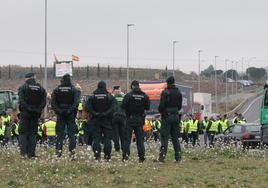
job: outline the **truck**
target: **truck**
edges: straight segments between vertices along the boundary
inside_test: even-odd
[[[212,108],[211,95],[210,93],[194,93],[194,113],[200,113],[200,118],[202,119],[206,116],[210,116],[212,112]]]
[[[262,100],[260,112],[260,116],[261,132],[261,143],[265,145],[268,145],[268,80],[267,80],[264,86],[263,98]]]
[[[167,86],[168,85],[164,82],[141,82],[140,85],[141,90],[147,94],[148,95],[151,102],[151,106],[149,111],[147,112],[146,113],[148,119],[154,119],[158,116],[160,115],[158,111],[158,107],[160,102],[160,97],[162,92]],[[191,113],[192,111],[193,96],[192,87],[180,85],[181,84],[175,84],[179,89],[182,95],[183,100],[182,103],[182,108],[181,112],[184,114]]]
[[[18,102],[18,96],[17,92],[16,92],[9,90],[0,90],[0,112],[1,112],[9,110],[15,111],[17,110]]]

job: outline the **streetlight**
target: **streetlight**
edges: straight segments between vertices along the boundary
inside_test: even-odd
[[[127,24],[127,93],[129,90],[129,27],[134,26],[134,24]]]
[[[228,103],[227,105],[227,102],[228,92],[227,77],[227,65],[228,59],[225,59],[225,81],[226,89],[225,87],[226,91],[225,96],[226,94],[225,99],[226,99],[225,102],[225,110],[227,114]]]
[[[234,62],[232,60],[231,64],[232,62],[232,97],[233,95],[233,89],[234,75],[233,64]]]
[[[200,55],[202,51],[203,50],[198,50],[198,67],[199,71],[198,69],[199,74],[198,79],[198,91],[200,94],[200,84],[201,80],[200,69]]]
[[[236,60],[235,64],[236,62],[236,96],[238,92],[238,70],[237,66],[238,62]]]
[[[44,32],[45,36],[45,63],[44,78],[44,88],[47,92],[47,0],[45,0],[45,34]],[[47,106],[46,104],[44,111],[44,117],[47,118]]]
[[[215,56],[215,71],[214,69],[215,73],[215,110],[217,114],[218,110],[218,106],[217,95],[217,69],[216,68],[217,64],[217,60],[218,56]]]
[[[175,44],[179,42],[177,41],[173,41],[173,76],[175,79]]]

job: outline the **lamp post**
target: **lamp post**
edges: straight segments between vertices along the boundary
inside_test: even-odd
[[[47,89],[47,0],[45,0],[45,34],[44,32],[45,36],[45,42],[44,40],[45,44],[45,62],[44,77],[44,88],[47,92],[48,87]],[[44,109],[44,117],[47,118],[47,104]]]
[[[237,69],[238,62],[236,60],[235,64],[236,62],[236,96],[238,92],[238,67]]]
[[[217,67],[216,69],[217,65],[217,60],[218,56],[215,56],[215,71],[214,69],[215,75],[215,110],[216,114],[218,111],[218,107],[217,92]]]
[[[225,111],[227,114],[228,104],[228,99],[227,101],[228,97],[228,92],[227,77],[227,65],[228,59],[225,59],[225,87],[226,85],[225,91],[226,89],[225,94],[225,100],[226,98],[225,103]]]
[[[203,50],[198,50],[198,74],[199,72],[198,80],[198,91],[200,94],[200,87],[201,81],[200,68],[200,62],[201,64],[200,60],[201,62],[200,57],[200,55],[202,51]]]
[[[127,93],[129,90],[129,27],[134,26],[134,24],[127,24]]]
[[[234,62],[233,61],[231,62],[232,66],[232,97],[233,95],[233,87],[234,75],[233,64]]]
[[[177,41],[173,41],[173,76],[175,79],[175,44],[179,42]]]

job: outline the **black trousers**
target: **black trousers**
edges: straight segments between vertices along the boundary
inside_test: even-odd
[[[113,135],[114,147],[116,151],[120,151],[120,147],[123,152],[124,144],[124,134],[126,123],[126,118],[121,116],[115,116],[113,119],[112,123],[113,127]]]
[[[169,115],[169,116],[163,119],[162,118],[162,123],[160,131],[161,143],[159,158],[161,159],[165,159],[167,153],[168,145],[168,141],[171,135],[171,139],[172,141],[175,154],[175,160],[179,160],[181,157],[181,149],[179,141],[179,116],[177,115]]]
[[[20,151],[21,155],[25,156],[26,155],[29,157],[33,157],[35,156],[36,142],[37,137],[38,121],[39,117],[33,115],[27,112],[23,112],[23,110],[20,114],[20,122],[19,133]]]
[[[144,160],[145,158],[144,137],[143,126],[144,121],[142,116],[130,116],[132,117],[128,117],[126,122],[125,136],[125,140],[123,154],[123,159],[128,159],[129,155],[130,157],[130,152],[131,140],[133,131],[134,131],[136,138],[136,142],[138,153],[139,158],[140,160]]]
[[[97,160],[99,160],[101,156],[101,143],[103,139],[104,149],[104,157],[105,159],[109,159],[111,158],[111,154],[112,146],[111,142],[113,135],[113,133],[111,123],[109,119],[104,117],[105,118],[97,118],[92,120],[93,128],[93,149],[96,161]]]
[[[77,126],[75,122],[75,118],[74,114],[66,116],[59,115],[57,116],[56,131],[57,138],[56,141],[56,148],[57,152],[61,152],[63,147],[63,142],[65,138],[65,130],[67,126],[67,132],[69,140],[69,151],[72,152],[76,147],[76,140]]]

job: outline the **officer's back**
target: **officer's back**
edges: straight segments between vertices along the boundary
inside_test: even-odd
[[[77,107],[79,102],[79,99],[80,95],[76,88],[73,86],[70,80],[70,76],[69,75],[65,75],[62,80],[60,85],[57,87],[55,89],[52,94],[52,106],[58,116],[59,115],[64,116],[73,115],[75,116],[77,111]]]
[[[143,116],[145,110],[149,110],[150,108],[150,101],[148,96],[138,87],[139,85],[138,81],[137,83],[134,82],[134,86],[132,82],[132,91],[127,94],[125,96],[121,106],[124,110],[125,108],[126,115],[127,117],[134,116]],[[137,86],[136,88],[135,83]]]

